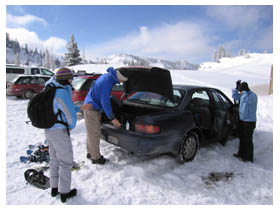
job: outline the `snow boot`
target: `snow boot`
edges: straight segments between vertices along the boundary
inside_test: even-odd
[[[90,153],[87,153],[87,157],[86,155],[87,159],[91,159],[91,157]]]
[[[58,189],[59,188],[52,188],[51,191],[51,196],[54,197],[55,197],[59,194]]]
[[[65,203],[67,199],[71,198],[77,195],[77,189],[72,189],[71,191],[65,194],[61,194],[61,202],[64,203]]]
[[[99,164],[103,165],[107,162],[110,161],[102,156],[100,158],[96,160],[92,159],[92,164]]]

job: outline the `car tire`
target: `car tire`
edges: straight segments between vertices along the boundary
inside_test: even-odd
[[[180,151],[180,160],[183,162],[188,162],[193,160],[197,152],[199,144],[199,138],[197,133],[192,131],[188,133],[183,137],[183,139]]]
[[[28,90],[24,91],[24,92],[22,96],[24,99],[31,99],[33,97],[34,93],[32,90]]]

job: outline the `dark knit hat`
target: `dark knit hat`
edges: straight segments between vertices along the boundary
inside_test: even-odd
[[[249,88],[247,82],[242,82],[238,87],[238,91],[242,92],[242,91],[246,90],[244,91],[249,91]]]
[[[72,80],[73,78],[73,73],[69,68],[63,67],[61,68],[60,68],[56,71],[55,76],[57,81],[66,80]]]

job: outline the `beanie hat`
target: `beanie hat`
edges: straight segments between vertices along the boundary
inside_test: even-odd
[[[118,69],[117,71],[117,77],[119,81],[127,81],[128,79],[128,78],[122,75]]]
[[[60,68],[56,71],[55,76],[57,81],[66,80],[72,80],[73,78],[73,73],[69,68],[63,67],[61,68]]]
[[[241,92],[245,90],[245,91],[249,91],[249,88],[247,82],[242,82],[238,87],[238,91],[242,91]]]

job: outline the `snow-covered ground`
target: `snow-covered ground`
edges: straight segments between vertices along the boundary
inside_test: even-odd
[[[103,166],[99,165],[93,165],[86,158],[86,135],[84,119],[79,120],[71,135],[73,145],[75,161],[85,160],[86,164],[81,170],[72,172],[72,187],[78,188],[78,195],[65,204],[203,204],[273,204],[273,97],[263,93],[259,95],[257,117],[258,121],[254,134],[254,163],[245,163],[238,160],[231,155],[238,150],[238,139],[232,139],[224,147],[219,144],[214,144],[201,148],[193,161],[182,165],[177,163],[173,157],[166,155],[143,161],[133,156],[128,155],[125,151],[101,140],[101,151],[104,156],[110,159],[109,163]],[[19,162],[19,156],[24,155],[29,144],[43,143],[45,139],[43,131],[25,123],[28,119],[26,114],[27,100],[20,100],[13,97],[6,97],[6,204],[62,204],[58,198],[52,198],[49,190],[41,190],[25,184],[23,172],[33,165]],[[219,88],[231,98],[231,90],[235,85],[235,81],[239,79],[247,81],[251,87],[269,84],[270,69],[273,62],[271,54],[250,54],[251,58],[247,59],[243,58],[225,59],[219,64],[208,63],[203,70],[195,71],[171,71],[173,83],[203,85]],[[212,172],[230,172],[234,173],[233,179],[227,181],[222,180],[210,185],[205,184],[202,178]]]

